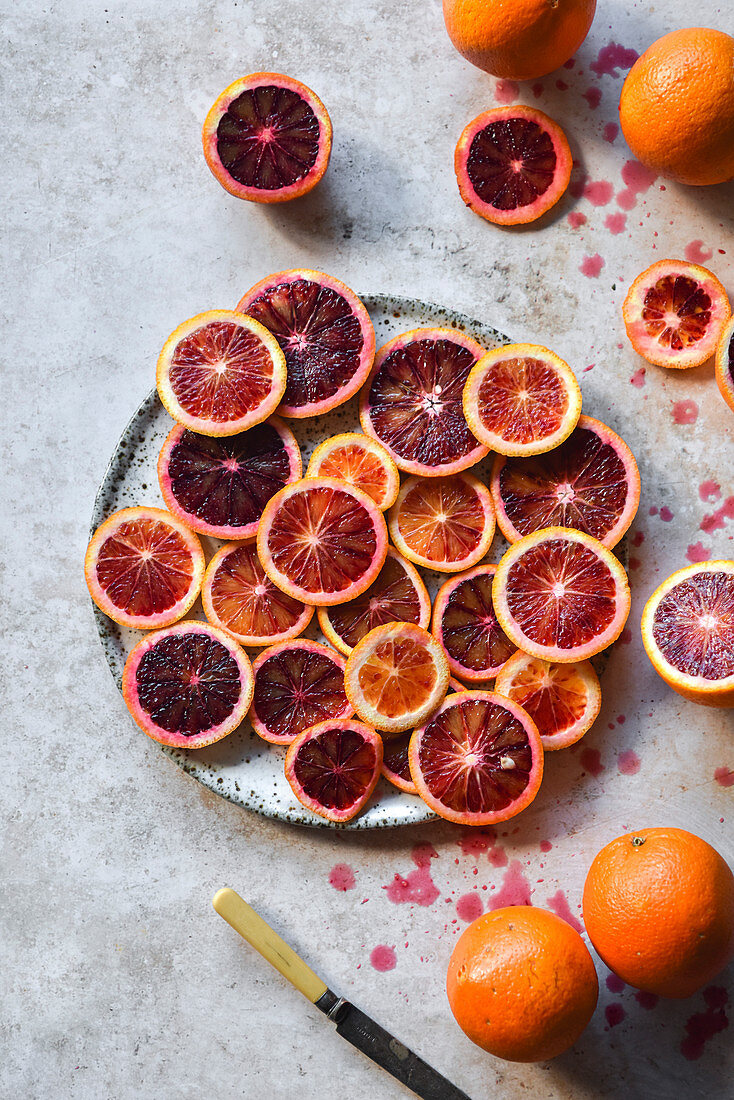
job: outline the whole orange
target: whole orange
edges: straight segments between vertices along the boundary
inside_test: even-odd
[[[542,1061],[559,1055],[578,1039],[594,1013],[598,995],[598,983],[593,960],[580,935],[556,915],[532,906],[511,906],[483,914],[467,927],[456,944],[450,960],[447,977],[447,991],[450,1007],[460,1027],[473,1042],[498,1057],[517,1062]]]
[[[444,19],[449,36],[457,50],[470,62],[494,76],[517,80],[530,80],[546,75],[567,61],[584,40],[592,24],[597,0],[443,0]]]
[[[584,920],[591,942],[607,966],[629,985],[666,997],[687,998],[713,979],[734,955],[734,875],[720,854],[702,839],[682,829],[661,827],[644,829],[619,837],[602,849],[593,861],[586,880],[583,897]]]
[[[734,176],[734,38],[722,31],[704,28],[690,28],[672,32],[655,41],[633,65],[623,85],[620,102],[620,122],[626,140],[635,157],[646,166],[663,175],[686,184],[707,185],[724,182]]]

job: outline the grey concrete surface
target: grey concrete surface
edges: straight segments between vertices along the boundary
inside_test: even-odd
[[[629,154],[620,135],[609,141],[623,75],[591,68],[610,42],[640,51],[663,32],[690,22],[732,29],[729,3],[603,1],[575,65],[518,92],[564,124],[588,181],[608,185],[569,195],[536,227],[508,233],[484,223],[461,205],[452,170],[453,144],[467,120],[514,92],[464,63],[445,37],[438,0],[347,0],[342,4],[288,0],[126,0],[4,3],[4,108],[2,479],[3,577],[3,849],[0,1095],[11,1100],[192,1100],[204,1096],[316,1100],[409,1094],[336,1037],[329,1025],[214,915],[209,898],[224,883],[239,889],[335,989],[355,1000],[475,1098],[712,1097],[731,1095],[731,1031],[714,1034],[696,1050],[683,1042],[695,1031],[714,1032],[725,1018],[701,996],[645,1009],[630,990],[610,991],[600,962],[600,1006],[580,1043],[553,1063],[525,1067],[501,1063],[471,1045],[454,1024],[444,994],[444,969],[463,922],[457,900],[476,888],[482,901],[524,879],[538,906],[563,895],[576,916],[589,859],[608,839],[635,825],[678,824],[695,830],[733,861],[732,788],[715,780],[734,767],[731,716],[694,707],[668,692],[644,658],[637,628],[644,597],[699,543],[714,556],[730,557],[734,522],[724,517],[709,534],[699,525],[732,494],[732,423],[707,366],[678,376],[641,364],[625,340],[619,309],[630,280],[657,257],[700,255],[734,293],[733,186],[693,190],[659,180],[629,196]],[[157,351],[176,324],[202,309],[231,306],[258,277],[294,265],[329,270],[362,292],[384,291],[437,301],[488,321],[514,337],[551,345],[578,370],[587,410],[621,431],[639,458],[644,481],[632,570],[634,600],[628,644],[616,647],[603,682],[605,708],[579,753],[556,753],[534,806],[501,830],[492,849],[473,853],[448,824],[355,837],[283,826],[243,811],[206,791],[161,754],[131,722],[103,660],[81,571],[92,501],[117,437],[151,384]],[[248,71],[286,70],[312,85],[330,108],[336,130],[332,163],[320,188],[298,203],[268,210],[225,194],[203,164],[198,132],[208,107],[225,84]],[[381,973],[369,961],[375,945],[393,947],[397,965]],[[338,862],[354,869],[355,887],[337,891],[328,878]],[[672,407],[685,399],[698,407],[696,422],[675,424]],[[698,488],[708,480],[721,486],[718,500],[705,501]],[[730,991],[731,969],[713,985]]]

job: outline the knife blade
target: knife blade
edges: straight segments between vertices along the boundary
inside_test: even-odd
[[[470,1100],[470,1098],[358,1008],[332,992],[295,952],[233,889],[223,888],[213,897],[212,904],[218,914],[336,1025],[336,1032],[424,1100]]]

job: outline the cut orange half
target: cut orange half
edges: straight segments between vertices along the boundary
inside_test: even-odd
[[[589,661],[560,664],[547,662],[517,651],[500,670],[495,683],[495,691],[516,702],[528,712],[537,726],[545,750],[561,749],[576,743],[591,727],[600,711],[602,698],[598,676]]]
[[[463,407],[466,420],[472,432],[481,443],[501,454],[519,456],[535,455],[552,450],[566,439],[576,426],[581,412],[582,396],[576,377],[567,363],[547,348],[531,344],[513,344],[486,352],[469,374],[463,393]]]
[[[165,408],[177,422],[197,433],[213,436],[230,436],[244,431],[268,418],[278,406],[286,386],[286,360],[275,338],[263,325],[251,318],[231,310],[212,310],[198,315],[179,325],[167,340],[158,358],[156,376],[158,393]]]
[[[486,486],[471,474],[461,473],[445,478],[410,478],[404,484],[389,514],[388,523],[393,542],[401,554],[418,565],[441,572],[458,572],[477,564],[489,549],[495,532],[495,516],[491,495]]]
[[[368,436],[358,433],[344,433],[329,438],[316,447],[311,456],[306,473],[307,477],[327,476],[344,480],[367,493],[373,499],[380,510],[385,511],[395,502],[400,488],[400,475],[395,462],[382,445]]]
[[[450,672],[443,648],[425,629],[408,623],[390,623],[371,630],[354,648],[348,658],[345,670],[345,688],[351,705],[362,720],[386,733],[398,733],[422,723],[443,700],[449,684]]]
[[[517,649],[507,637],[496,619],[492,599],[492,586],[496,565],[482,565],[449,578],[440,588],[435,598],[431,630],[446,652],[451,672],[470,683],[483,682],[494,678]]]
[[[641,627],[644,647],[655,669],[667,684],[686,699],[711,706],[734,707],[734,561],[716,560],[692,565],[675,572],[658,587],[647,602],[643,611]]]
[[[551,527],[526,536],[509,548],[498,565],[493,584],[493,602],[496,616],[507,636],[521,651],[548,661],[567,663],[586,659],[610,645],[621,633],[630,610],[630,590],[626,574],[618,559],[598,540],[582,532],[567,528]]]
[[[734,411],[734,317],[723,327],[716,354],[716,366],[715,370],[717,385],[724,399],[730,408]]]
[[[285,763],[285,777],[299,802],[314,813],[332,822],[345,822],[356,816],[363,808],[373,792],[379,778],[383,755],[383,745],[380,736],[368,726],[353,719],[324,721],[301,733],[288,748]]]

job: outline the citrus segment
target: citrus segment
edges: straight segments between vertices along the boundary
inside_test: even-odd
[[[208,620],[246,646],[264,646],[298,637],[308,625],[313,615],[314,608],[292,598],[273,585],[263,570],[254,543],[231,543],[225,545],[214,555],[206,571],[202,587],[202,603]]]
[[[300,478],[302,470],[300,450],[293,434],[276,416],[236,436],[217,438],[198,434],[178,424],[171,430],[161,450],[158,465],[158,477],[162,495],[168,508],[186,524],[198,532],[223,539],[242,539],[254,537],[265,504],[283,486]]]
[[[247,711],[252,697],[253,685],[252,667],[245,653],[227,634],[203,622],[188,621],[146,635],[131,651],[124,668],[122,683],[123,697],[135,721],[151,738],[166,745],[181,748],[201,748],[220,740],[239,726]]]
[[[398,554],[392,547],[388,547],[385,561],[378,575],[369,587],[358,598],[336,606],[318,608],[319,622],[324,635],[338,650],[347,655],[366,634],[377,626],[390,622],[409,622],[425,628],[429,626],[431,611],[430,597],[420,576],[412,564]]]
[[[344,480],[366,492],[383,512],[391,507],[398,495],[400,484],[399,470],[392,458],[378,442],[367,436],[357,433],[343,433],[323,441],[312,453],[306,473],[307,477],[327,476]]]
[[[360,722],[351,719],[338,721],[324,721],[301,733],[290,746],[286,754],[285,776],[299,802],[318,815],[334,822],[343,822],[351,819],[359,813],[370,797],[379,778],[383,755],[382,740],[376,732]]]
[[[394,786],[406,793],[417,795],[418,792],[411,775],[408,756],[410,740],[412,736],[412,730],[389,738],[385,743],[382,767],[382,775]],[[452,677],[449,682],[449,693],[465,690],[464,686]]]
[[[254,730],[265,740],[274,744],[289,744],[304,730],[324,721],[346,718],[354,713],[344,690],[345,658],[328,647],[306,639],[297,639],[276,644],[260,653],[253,662],[254,690],[249,716]]]
[[[550,527],[524,537],[507,551],[498,565],[493,584],[493,597],[496,616],[508,637],[522,651],[545,660],[566,663],[588,658],[611,644],[621,633],[630,610],[630,591],[625,571],[616,557],[595,538],[573,529]]]
[[[316,186],[328,167],[332,140],[332,126],[327,110],[314,92],[300,82],[282,74],[259,72],[244,77],[229,85],[219,96],[208,113],[202,131],[203,150],[207,164],[217,180],[227,191],[239,198],[264,203],[283,202],[303,195]]]
[[[257,531],[257,549],[264,570],[277,587],[295,598],[316,606],[337,604],[355,598],[371,584],[383,565],[387,550],[387,530],[383,515],[368,495],[344,482],[329,478],[310,478],[284,487],[266,505]]]
[[[543,769],[543,749],[537,729],[529,715],[515,703],[493,692],[471,689],[447,697],[436,713],[412,735],[409,748],[410,771],[418,792],[431,809],[447,820],[466,825],[488,825],[511,818],[532,802],[540,785]]]
[[[628,336],[635,350],[649,362],[660,366],[683,369],[699,365],[714,354],[723,328],[731,315],[731,308],[723,286],[712,272],[702,266],[679,260],[660,260],[637,277],[631,285],[623,303],[623,317]]]
[[[694,564],[675,572],[658,587],[648,600],[643,611],[641,628],[644,647],[657,672],[680,695],[695,702],[724,707],[734,706],[734,562],[721,560]]]
[[[434,711],[446,694],[450,678],[449,667],[443,649],[425,629],[408,623],[390,623],[371,630],[354,648],[347,659],[345,671],[345,687],[350,703],[360,718],[386,733],[398,733],[417,725]]]
[[[421,566],[442,572],[458,572],[476,564],[489,550],[495,530],[494,510],[490,493],[480,481],[471,475],[463,473],[441,479],[410,478],[405,482],[389,515],[389,528],[395,546],[408,559]]]
[[[564,748],[577,742],[591,727],[601,708],[601,689],[597,675],[589,661],[560,664],[550,663],[517,651],[506,663],[497,676],[494,689],[500,694],[516,702],[528,712],[537,726],[545,751]]]
[[[484,565],[450,578],[439,589],[434,602],[432,625],[432,632],[445,650],[451,671],[468,682],[478,682],[494,678],[516,649],[504,633],[495,616],[492,599],[492,584],[496,566]]]
[[[617,544],[629,527],[636,514],[640,497],[640,475],[635,459],[626,443],[602,422],[582,415],[570,436],[551,452],[540,457],[496,457],[492,472],[491,489],[499,526],[508,541],[515,542],[526,535],[549,526],[571,527],[592,535],[610,548]]]
[[[530,344],[515,344],[492,350],[482,357],[469,374],[464,390],[463,403],[465,417],[474,435],[487,446],[502,454],[520,456],[533,455],[550,451],[566,439],[577,424],[581,410],[581,392],[573,371],[562,359],[544,347]]]
[[[213,436],[233,436],[267,419],[275,410],[285,390],[286,380],[285,358],[273,336],[253,318],[228,310],[213,310],[196,316],[178,326],[167,340],[158,358],[156,376],[158,393],[163,405],[176,421],[195,432]]]
[[[375,338],[372,323],[363,304],[350,288],[332,276],[308,269],[295,269],[271,274],[248,290],[237,306],[238,310],[254,318],[273,334],[283,352],[287,366],[287,381],[278,412],[285,417],[302,418],[318,415],[342,404],[354,395],[367,377],[374,360]]]
[[[454,165],[460,193],[465,205],[487,220],[500,225],[525,224],[536,220],[559,200],[568,187],[573,160],[563,129],[543,112],[531,107],[514,105],[485,111],[465,126],[456,147]]]
[[[162,509],[149,507],[135,507],[119,510],[100,525],[89,544],[85,559],[85,575],[90,594],[101,611],[123,626],[140,629],[151,629],[169,625],[184,616],[197,599],[204,574],[205,560],[199,540],[181,521]]]
[[[716,355],[716,379],[718,387],[724,399],[734,412],[734,317],[727,322],[722,331]]]
[[[408,473],[435,476],[450,474],[472,466],[486,455],[486,449],[479,444],[467,426],[462,408],[462,389],[471,368],[484,351],[474,340],[456,330],[436,328],[412,330],[391,340],[378,351],[374,366],[360,398],[360,419],[364,432],[378,440],[388,451],[399,468]]]

